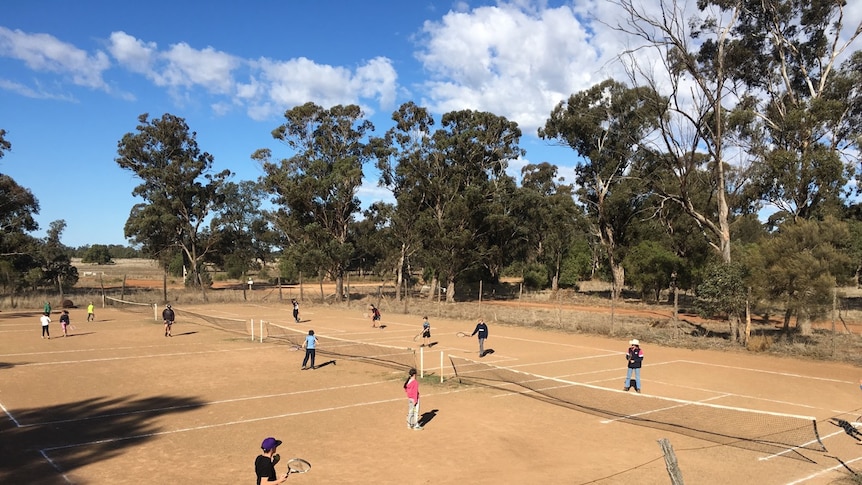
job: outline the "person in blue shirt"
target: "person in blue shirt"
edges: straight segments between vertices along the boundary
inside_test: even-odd
[[[308,334],[306,337],[305,342],[303,346],[306,351],[305,356],[302,363],[302,370],[311,369],[315,369],[315,358],[317,339],[314,334],[314,330],[309,330]],[[306,367],[310,359],[311,367]]]
[[[432,345],[430,340],[431,336],[431,326],[427,316],[422,317],[424,320],[422,326],[422,334],[423,342],[422,346],[429,347]]]

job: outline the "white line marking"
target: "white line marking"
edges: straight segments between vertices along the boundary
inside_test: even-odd
[[[237,351],[260,350],[260,347],[250,348],[213,350],[194,352],[180,352],[161,354],[152,354],[137,356],[130,356],[106,358],[102,358],[78,360],[73,360],[49,362],[44,362],[20,364],[16,364],[16,367],[43,366],[48,365],[73,364],[78,363],[98,362],[140,359],[155,357],[162,358],[160,357],[182,356],[213,353],[225,353]]]
[[[834,466],[815,473],[803,478],[788,483],[785,485],[796,485],[821,476],[839,469],[844,468],[843,465],[839,464]],[[847,464],[850,464],[862,460],[862,457],[849,460],[844,462]]]
[[[0,403],[0,407],[9,418],[15,425],[15,426],[20,428],[21,426],[20,424],[8,410],[2,403]]]
[[[754,372],[789,377],[793,377],[846,384],[854,384],[855,382],[827,378],[807,376],[798,374],[764,370],[753,368],[747,368],[701,362],[695,361],[681,360],[677,362],[701,365],[737,370],[749,372]]]

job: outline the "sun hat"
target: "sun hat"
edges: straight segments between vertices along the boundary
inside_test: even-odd
[[[260,447],[264,450],[270,450],[275,448],[281,445],[283,442],[272,437],[267,437],[269,438],[264,439]]]
[[[639,346],[639,342],[638,339],[633,339],[629,341],[630,345],[634,345]]]

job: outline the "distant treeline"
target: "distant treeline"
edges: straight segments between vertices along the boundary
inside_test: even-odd
[[[86,245],[75,248],[68,248],[72,258],[92,259],[93,254],[105,255],[109,255],[111,260],[120,259],[143,258],[144,256],[141,251],[132,247],[120,245],[105,245],[96,244],[92,245]],[[95,258],[95,260],[86,262],[102,263],[109,262],[104,260],[104,258]]]

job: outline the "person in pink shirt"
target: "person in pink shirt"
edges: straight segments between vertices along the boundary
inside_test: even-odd
[[[408,428],[416,430],[421,430],[424,428],[418,423],[419,415],[419,385],[416,376],[416,368],[410,368],[408,377],[403,386],[408,399],[408,409],[407,420]]]

